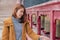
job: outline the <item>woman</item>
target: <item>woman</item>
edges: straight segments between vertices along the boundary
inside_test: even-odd
[[[38,40],[39,38],[39,36],[33,32],[31,28],[30,29],[29,21],[25,18],[27,18],[26,11],[23,5],[17,4],[15,8],[14,9],[12,16],[6,19],[5,18],[4,25],[2,36],[2,40],[26,40],[26,32],[32,39],[33,40]]]

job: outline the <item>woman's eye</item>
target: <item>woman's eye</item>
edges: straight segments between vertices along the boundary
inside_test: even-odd
[[[22,11],[21,11],[22,13],[24,12]]]

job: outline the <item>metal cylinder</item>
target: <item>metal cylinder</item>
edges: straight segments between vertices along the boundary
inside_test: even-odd
[[[46,32],[50,32],[50,21],[48,17],[45,17],[45,19],[44,30]]]
[[[60,37],[60,20],[57,20],[56,23],[56,37]]]
[[[44,29],[45,17],[46,16],[41,16],[41,29]]]

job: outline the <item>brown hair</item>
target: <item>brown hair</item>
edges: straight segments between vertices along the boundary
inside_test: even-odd
[[[17,18],[16,13],[19,9],[24,8],[23,16],[19,19],[21,20],[20,23],[23,23],[27,20],[25,18],[27,17],[26,10],[24,6],[20,4],[16,4],[16,5],[13,12],[12,16],[16,18],[16,16]]]

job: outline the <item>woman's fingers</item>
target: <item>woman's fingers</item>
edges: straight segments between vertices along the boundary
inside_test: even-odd
[[[40,36],[40,40],[50,40],[48,37],[44,36]]]

